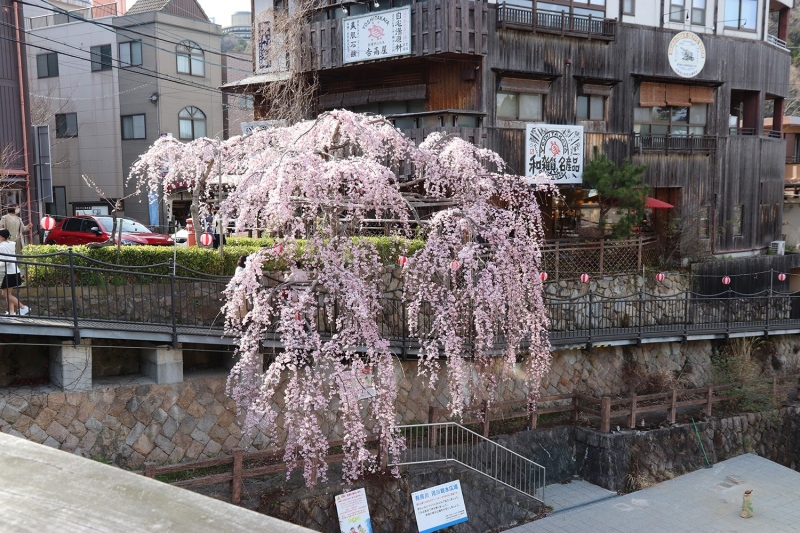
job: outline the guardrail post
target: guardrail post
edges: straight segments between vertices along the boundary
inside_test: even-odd
[[[676,422],[677,402],[677,389],[672,389],[672,393],[670,407],[668,411],[669,421],[672,425]]]
[[[633,392],[631,399],[631,407],[629,427],[632,429],[634,429],[636,425],[637,411],[637,394]]]
[[[600,411],[601,419],[601,426],[600,431],[604,433],[610,433],[611,407],[611,398],[607,396],[603,396],[601,399]]]
[[[156,474],[156,468],[155,463],[151,462],[146,462],[144,465],[144,473],[145,477],[151,478],[154,479]]]
[[[177,349],[178,345],[176,311],[177,311],[175,299],[175,263],[173,259],[170,259],[170,296],[171,316],[172,342],[173,348]]]
[[[712,416],[713,400],[713,385],[709,384],[707,391],[707,399],[705,412],[706,416],[710,418]]]
[[[488,438],[489,434],[490,421],[489,412],[489,405],[488,400],[484,400],[482,403],[483,412],[482,433],[484,437]]]
[[[231,503],[237,505],[241,502],[242,484],[243,456],[243,450],[239,448],[235,448],[233,451],[233,461],[231,487]]]
[[[73,343],[76,345],[80,344],[81,340],[81,336],[79,326],[77,306],[77,300],[75,276],[75,268],[73,256],[73,249],[70,247],[68,251],[68,258],[70,277],[70,285],[72,304],[73,326]]]

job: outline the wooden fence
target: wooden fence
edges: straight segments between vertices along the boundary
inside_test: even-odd
[[[599,431],[609,433],[613,419],[625,419],[625,427],[634,428],[644,413],[667,412],[666,420],[670,423],[675,423],[678,410],[685,407],[704,407],[705,415],[711,417],[714,403],[732,399],[730,395],[720,394],[735,388],[739,384],[726,384],[687,389],[674,389],[670,391],[645,395],[632,395],[625,398],[597,397],[576,392],[539,398],[536,411],[530,412],[525,402],[517,401],[500,402],[489,405],[485,402],[471,406],[464,411],[467,415],[462,423],[466,425],[481,425],[483,435],[488,438],[491,422],[527,417],[527,427],[532,430],[537,427],[539,416],[556,413],[571,413],[571,420],[576,424],[583,413],[599,420]],[[800,399],[800,374],[780,377],[775,376],[754,392],[771,394],[775,403],[781,400],[792,391],[796,391]],[[445,410],[430,406],[428,423],[440,422]]]
[[[657,241],[655,237],[640,235],[634,238],[624,240],[602,239],[583,241],[573,239],[563,240],[548,240],[542,247],[542,270],[548,272],[551,281],[576,278],[585,273],[595,276],[640,272],[643,266],[650,266],[655,264],[658,258]]]

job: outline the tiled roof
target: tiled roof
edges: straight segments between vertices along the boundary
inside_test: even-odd
[[[126,15],[137,14],[155,11],[160,11],[166,7],[171,0],[138,0],[131,8],[126,11]]]

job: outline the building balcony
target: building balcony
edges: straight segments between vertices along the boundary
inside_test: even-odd
[[[70,23],[109,17],[118,16],[116,3],[107,3],[78,9],[29,18],[25,17],[25,26],[26,30],[32,30]]]
[[[729,136],[757,136],[758,134],[756,128],[735,127],[731,127],[729,130]],[[777,130],[765,129],[761,133],[761,137],[776,139],[782,139],[782,132]]]
[[[645,152],[662,152],[667,153],[674,152],[678,152],[694,154],[708,154],[716,151],[717,141],[716,136],[710,135],[681,135],[659,134],[635,134],[634,139],[634,150],[640,153]]]
[[[531,7],[523,7],[516,5],[507,5],[505,2],[497,6],[497,20],[498,28],[507,28],[528,30],[528,31],[611,41],[615,40],[617,20],[613,19],[601,18],[584,15],[571,14],[567,11],[555,12],[536,8],[535,4]]]
[[[766,39],[767,42],[780,49],[784,50],[788,52],[789,49],[785,40],[781,39],[776,36],[771,34],[767,34]]]

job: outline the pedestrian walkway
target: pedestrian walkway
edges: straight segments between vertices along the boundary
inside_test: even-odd
[[[598,486],[585,481],[577,479],[568,483],[561,483],[549,485],[545,488],[545,502],[547,506],[553,509],[553,513],[585,505],[610,498],[617,497],[617,493]]]
[[[568,491],[572,483],[562,486],[556,492],[556,486],[547,487],[547,503],[555,508],[555,512],[545,518],[511,529],[507,533],[555,533],[578,532],[641,533],[670,533],[685,532],[718,533],[726,532],[793,533],[800,531],[800,473],[753,454],[745,454],[719,463],[708,469],[702,469],[637,492],[581,505],[587,491],[576,485],[575,497],[571,506]],[[739,517],[744,490],[753,489],[754,517],[749,519]],[[555,501],[549,502],[551,493]]]

